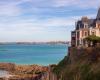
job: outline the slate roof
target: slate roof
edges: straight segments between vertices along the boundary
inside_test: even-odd
[[[89,26],[90,27],[95,27],[96,25],[96,19],[89,19],[89,24],[88,22]]]
[[[96,16],[97,20],[100,20],[100,7],[97,14],[97,18]]]
[[[88,19],[87,17],[83,17],[81,20],[77,21],[76,30],[80,29],[79,28],[80,25],[80,28],[84,28],[84,23],[87,23],[89,28],[91,27],[95,27],[96,26],[96,22],[100,23],[100,8],[99,8],[96,19]]]
[[[95,25],[96,19],[88,19],[88,21],[86,23],[89,25],[89,29],[91,27],[95,27]],[[76,29],[77,31],[79,28],[79,24],[80,26],[80,28],[84,28],[84,22],[81,20],[77,22]]]

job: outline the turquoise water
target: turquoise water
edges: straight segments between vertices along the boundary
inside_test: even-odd
[[[0,62],[9,62],[19,64],[36,64],[43,65],[56,64],[61,60],[62,60],[67,53],[67,50],[68,46],[64,44],[65,45],[58,44],[54,45],[56,44],[3,44],[5,45],[0,45]]]

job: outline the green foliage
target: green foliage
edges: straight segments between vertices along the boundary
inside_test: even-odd
[[[91,36],[86,37],[86,40],[91,41],[95,42],[94,41],[100,42],[100,37],[93,35],[89,35]]]
[[[65,67],[68,63],[68,57],[66,55],[65,58],[61,61],[59,63],[53,70],[53,72],[57,74],[58,78],[59,76],[60,78],[61,72]]]
[[[95,73],[93,77],[95,77],[91,80],[100,80],[100,71],[96,72],[98,73]]]
[[[96,43],[100,43],[100,37],[93,35],[91,35],[85,38],[85,41],[86,39],[89,43],[92,42],[93,43],[93,47],[94,45],[95,47]]]
[[[80,67],[81,80],[93,80],[93,70],[92,72],[91,68],[89,64],[85,64]]]

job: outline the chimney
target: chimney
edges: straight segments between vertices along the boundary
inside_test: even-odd
[[[83,21],[81,22],[88,22],[88,18],[89,17],[85,16],[84,17],[83,16],[81,20]]]

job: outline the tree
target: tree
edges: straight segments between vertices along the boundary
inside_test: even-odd
[[[87,40],[90,46],[91,41],[94,47],[97,43],[100,43],[100,37],[93,35],[91,35],[85,38],[85,40]]]

